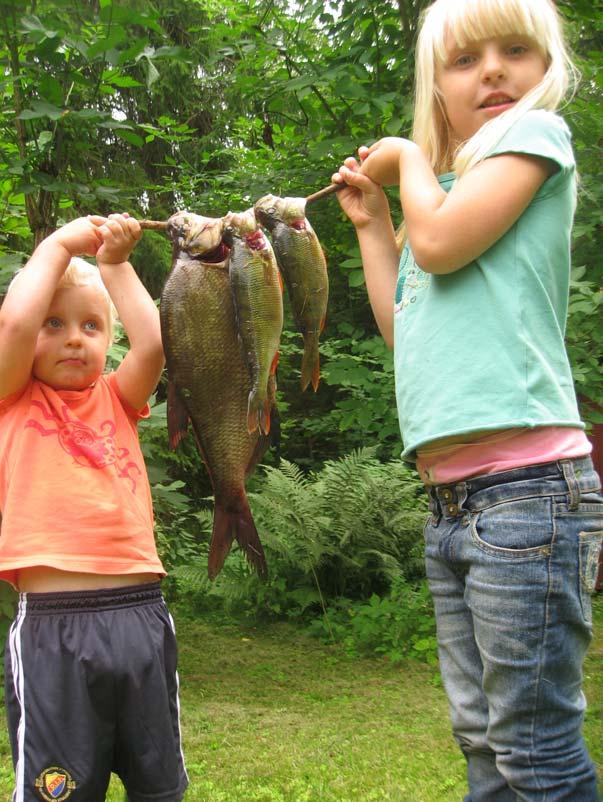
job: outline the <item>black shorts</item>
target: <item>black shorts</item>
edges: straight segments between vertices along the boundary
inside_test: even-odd
[[[111,772],[120,776],[131,802],[180,802],[188,783],[181,747],[178,691],[177,652],[173,623],[157,583],[117,589],[58,593],[21,593],[18,612],[10,630],[5,650],[5,678],[6,704],[16,780],[14,802],[64,802],[104,802]]]

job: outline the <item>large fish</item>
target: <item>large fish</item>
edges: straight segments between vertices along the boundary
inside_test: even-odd
[[[305,198],[284,197],[266,195],[258,200],[254,207],[256,217],[270,233],[275,254],[290,297],[294,319],[303,336],[304,344],[301,373],[301,386],[304,391],[310,382],[316,391],[320,379],[319,338],[325,324],[328,298],[328,277],[325,257],[317,237],[310,223],[305,216]]]
[[[167,233],[174,243],[173,266],[163,289],[160,308],[162,332],[169,379],[168,400],[168,428],[171,446],[175,447],[183,436],[190,417],[198,446],[211,478],[215,499],[213,528],[208,561],[208,574],[212,579],[218,574],[235,538],[251,565],[262,575],[266,575],[266,561],[245,493],[245,480],[264,454],[268,445],[268,437],[257,430],[248,432],[248,399],[251,388],[251,380],[238,337],[229,276],[229,249],[223,241],[224,220],[180,212],[169,218]],[[270,398],[274,417],[275,408],[273,392]]]
[[[283,319],[282,284],[273,250],[250,209],[241,213],[229,213],[225,219],[225,240],[231,247],[229,272],[239,335],[252,383],[248,403],[248,431],[253,432],[259,427],[264,434],[268,434],[270,430],[271,393],[274,394],[274,383],[268,379],[275,376]]]

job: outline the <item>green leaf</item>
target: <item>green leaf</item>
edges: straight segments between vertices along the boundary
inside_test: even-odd
[[[110,33],[106,38],[98,40],[88,48],[88,57],[91,61],[98,56],[106,53],[114,49],[118,45],[125,41],[127,37],[127,33],[122,27],[113,25]]]
[[[339,266],[345,268],[355,268],[362,267],[362,259],[359,257],[352,257],[339,262]]]
[[[58,36],[58,31],[46,27],[38,17],[34,15],[25,15],[20,18],[20,24],[23,31],[30,32],[34,32],[43,35],[44,37],[52,39]]]
[[[144,86],[140,81],[139,81],[130,76],[124,75],[118,72],[104,71],[102,78],[103,81],[117,87],[124,88]]]
[[[57,79],[50,75],[44,75],[39,84],[40,93],[43,98],[56,106],[62,105],[64,97],[62,87]]]
[[[53,134],[49,131],[42,131],[39,136],[37,142],[39,148],[42,149],[52,142],[53,138]]]
[[[364,278],[364,274],[363,270],[357,270],[351,271],[348,275],[348,283],[351,288],[363,286],[365,282]]]
[[[138,26],[148,30],[152,30],[163,36],[164,32],[156,19],[149,14],[144,14],[134,11],[130,5],[121,6],[115,5],[111,7],[107,6],[100,8],[100,17],[102,21],[107,22],[111,20],[112,24],[119,23],[127,27]]]
[[[146,58],[144,63],[145,67],[147,88],[151,89],[151,87],[156,81],[159,77],[159,72],[150,59]]]
[[[180,46],[163,46],[156,49],[154,53],[154,58],[169,58],[184,62],[188,62],[192,61],[190,52],[188,49]]]
[[[145,144],[145,140],[143,138],[131,131],[122,129],[118,129],[116,132],[119,137],[124,140],[137,147],[141,147]]]
[[[32,101],[30,109],[25,109],[18,116],[19,119],[38,119],[43,117],[47,117],[53,120],[58,120],[68,112],[58,107],[44,101]]]

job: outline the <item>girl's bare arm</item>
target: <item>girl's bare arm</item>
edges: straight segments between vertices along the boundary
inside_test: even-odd
[[[486,159],[463,175],[448,194],[441,188],[431,167],[419,147],[409,140],[389,138],[377,143],[369,149],[360,169],[374,180],[395,183],[395,175],[399,175],[401,203],[408,237],[416,262],[426,272],[444,274],[458,270],[479,256],[496,242],[519,218],[539,188],[555,169],[554,163],[546,159],[520,154],[503,154]],[[397,165],[394,157],[396,150],[398,154]]]
[[[335,183],[342,181],[341,170],[345,170],[345,179],[348,186],[336,194],[343,210],[355,226],[359,243],[369,300],[379,329],[387,345],[393,347],[393,311],[395,290],[397,278],[399,255],[387,199],[381,187],[361,172],[358,163],[351,157],[345,160],[345,166],[332,176]]]

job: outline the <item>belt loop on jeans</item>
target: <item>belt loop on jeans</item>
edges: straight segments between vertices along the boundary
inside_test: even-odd
[[[575,474],[573,460],[561,460],[560,463],[569,492],[569,510],[577,510],[580,500],[580,489],[578,481]]]
[[[431,524],[437,528],[442,516],[439,501],[434,487],[428,486],[426,489],[428,494],[429,508],[432,515]]]

